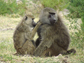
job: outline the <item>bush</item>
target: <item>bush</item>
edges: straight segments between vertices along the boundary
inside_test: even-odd
[[[70,11],[70,15],[68,15],[72,18],[81,18],[82,20],[81,28],[84,33],[84,0],[69,0],[70,2],[70,6],[69,4],[68,8]]]
[[[56,9],[62,10],[68,6],[69,4],[70,3],[66,0],[41,0],[42,5],[45,7],[50,7]],[[64,3],[68,2],[67,3],[67,4]]]
[[[70,16],[75,18],[79,18],[83,16],[81,15],[84,15],[84,0],[68,0],[70,1],[70,5],[68,7],[69,11],[70,9],[71,15]]]
[[[0,13],[1,15],[10,14],[17,14],[17,13],[21,15],[24,13],[25,9],[24,8],[26,5],[25,0],[24,0],[22,4],[18,4],[17,6],[16,0],[11,0],[13,2],[9,2],[11,1],[9,0],[8,0],[7,4],[6,2],[3,1],[5,0],[0,0]]]

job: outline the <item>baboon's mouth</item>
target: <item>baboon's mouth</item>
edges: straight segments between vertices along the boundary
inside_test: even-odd
[[[57,22],[54,21],[50,21],[51,25],[53,25]]]

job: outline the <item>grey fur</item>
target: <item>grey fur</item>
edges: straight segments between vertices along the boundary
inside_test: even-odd
[[[30,29],[33,27],[32,22],[32,18],[35,18],[30,14],[26,14],[23,18],[21,22],[20,22],[16,28],[16,29],[13,36],[14,44],[14,46],[17,52],[16,54],[21,54],[22,55],[27,54],[31,54],[32,56],[34,49],[35,51],[35,47],[31,41],[33,38],[37,30],[40,25],[39,22],[36,27],[32,30]]]
[[[45,56],[45,54],[49,52],[49,56],[57,56],[58,54],[65,53],[67,52],[70,42],[70,37],[66,27],[63,23],[63,21],[61,17],[59,17],[61,16],[57,14],[54,9],[50,8],[44,8],[41,13],[40,16],[40,21],[41,21],[43,25],[40,26],[39,29],[40,27],[40,32],[41,40],[39,45],[34,52],[34,55],[37,56]],[[49,14],[49,12],[51,12],[55,13],[55,19],[58,21],[54,22],[56,23],[52,25],[48,25],[51,24],[48,18],[47,18]]]

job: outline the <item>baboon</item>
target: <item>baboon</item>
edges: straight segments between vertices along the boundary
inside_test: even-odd
[[[22,20],[18,25],[16,28],[16,29],[13,36],[14,44],[14,46],[17,52],[16,54],[22,54],[20,55],[28,54],[32,55],[34,50],[35,50],[35,46],[32,42],[34,36],[37,30],[41,23],[39,21],[38,24],[36,26],[35,25],[35,22],[33,21],[34,19],[33,15],[30,13],[29,13],[25,15]],[[34,29],[33,30],[31,29],[34,25],[35,27]]]
[[[63,21],[59,14],[57,14],[55,10],[51,8],[47,8],[49,7],[45,8],[44,8],[41,13],[40,15],[40,19],[39,20],[42,24],[40,26],[37,31],[39,36],[39,37],[36,41],[36,45],[37,47],[34,52],[33,54],[36,56],[45,56],[45,54],[49,52],[49,56],[56,56],[60,54],[62,54],[69,53],[69,54],[73,52],[73,53],[77,52],[73,49],[69,50],[68,49],[70,42],[70,37],[68,32],[67,29],[63,23]]]

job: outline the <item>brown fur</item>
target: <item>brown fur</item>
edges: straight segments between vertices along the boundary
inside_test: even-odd
[[[35,18],[31,15],[33,14],[26,14],[23,18],[21,22],[20,22],[16,28],[16,29],[13,36],[14,44],[15,50],[16,48],[17,54],[25,55],[23,54],[31,54],[32,56],[34,49],[35,51],[35,47],[31,41],[33,38],[37,30],[41,23],[38,23],[36,27],[32,30],[30,29],[33,27],[32,24],[32,18]],[[28,18],[29,19],[25,20],[26,16]]]
[[[51,11],[55,13],[56,14],[55,18],[57,19],[57,22],[53,25],[44,24],[40,26],[41,32],[40,33],[41,37],[41,41],[39,45],[34,52],[34,55],[37,56],[45,56],[45,54],[49,52],[49,55],[52,56],[56,56],[61,53],[66,53],[68,49],[70,42],[70,37],[68,32],[67,29],[63,23],[63,21],[61,17],[56,13],[54,9],[48,8],[44,8],[46,9],[43,9],[41,14],[40,19],[41,22],[45,22],[45,21],[49,22],[48,18],[47,18],[49,14],[50,11],[51,13]]]

